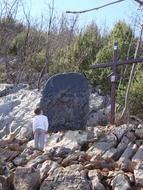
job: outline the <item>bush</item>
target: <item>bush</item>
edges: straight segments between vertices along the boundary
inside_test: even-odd
[[[40,72],[42,68],[44,63],[45,63],[45,57],[46,59],[45,51],[43,50],[38,53],[33,54],[32,59],[30,65],[31,63],[32,68],[33,68],[38,71]]]
[[[130,90],[129,101],[129,107],[130,113],[135,115],[139,113],[143,112],[143,72],[141,69],[137,74],[133,83]],[[126,90],[126,87],[123,87],[123,85],[119,91],[118,92],[117,97],[117,101],[123,108],[124,104]]]
[[[4,70],[5,69],[0,68],[0,83],[6,82],[6,74]]]

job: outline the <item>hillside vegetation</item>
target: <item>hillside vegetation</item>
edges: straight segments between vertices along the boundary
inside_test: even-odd
[[[136,47],[139,38],[134,31],[133,26],[129,25],[122,21],[116,23],[111,31],[106,31],[105,26],[101,28],[98,27],[95,21],[94,21],[83,28],[78,27],[78,21],[77,17],[70,18],[64,14],[59,18],[50,14],[49,20],[46,20],[42,23],[32,22],[30,17],[25,12],[26,22],[25,23],[16,19],[15,14],[13,14],[12,9],[10,13],[1,14],[0,21],[0,83],[14,83],[25,82],[36,87],[40,88],[42,77],[46,75],[49,77],[57,73],[70,72],[83,72],[93,86],[100,85],[104,92],[110,94],[110,80],[106,77],[112,72],[111,68],[92,70],[88,68],[92,64],[110,62],[113,60],[113,46],[115,41],[118,41],[119,46],[118,51],[118,60],[127,60],[135,57]],[[141,113],[143,110],[143,98],[142,94],[143,86],[143,64],[138,64],[134,73],[134,79],[130,91],[131,95],[129,99],[130,111],[133,114]],[[125,94],[132,66],[128,65],[129,66],[122,66],[118,67],[117,98],[119,105],[119,110],[122,110],[124,104]],[[142,40],[140,40],[140,44],[137,52],[136,57],[141,57],[143,46]],[[1,10],[1,13],[5,11]]]

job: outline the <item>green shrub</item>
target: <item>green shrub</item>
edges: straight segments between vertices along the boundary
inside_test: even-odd
[[[31,63],[30,62],[31,66],[31,67],[40,72],[42,68],[44,63],[45,63],[45,57],[46,59],[45,51],[43,50],[38,53],[34,53],[32,56]]]
[[[141,112],[143,112],[143,72],[141,69],[136,75],[135,79],[131,87],[129,95],[129,110],[131,114],[135,114],[135,115]],[[117,101],[121,106],[122,107],[124,106],[125,96],[126,91],[126,87],[121,86],[121,87],[117,94]]]

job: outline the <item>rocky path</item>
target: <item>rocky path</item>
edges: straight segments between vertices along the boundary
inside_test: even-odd
[[[29,141],[26,139],[18,139],[14,133],[5,137],[0,140],[0,157],[1,161],[0,176],[0,189],[7,190],[34,190],[38,189],[43,190],[95,190],[126,190],[130,189],[135,190],[139,190],[143,189],[143,125],[136,122],[137,123],[126,125],[122,125],[118,127],[112,126],[105,127],[99,126],[92,128],[87,128],[86,130],[61,132],[51,134],[47,134],[47,139],[45,150],[43,154],[33,149],[33,140]]]

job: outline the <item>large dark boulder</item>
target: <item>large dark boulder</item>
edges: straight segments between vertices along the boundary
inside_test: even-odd
[[[65,74],[59,74],[54,76],[49,79],[42,93],[42,96],[40,104],[44,112],[44,114],[48,116],[49,120],[49,131],[56,132],[54,131],[65,130],[74,130],[83,129],[85,126],[87,118],[87,116],[89,108],[89,87],[88,82],[84,75],[79,73],[67,73]]]

